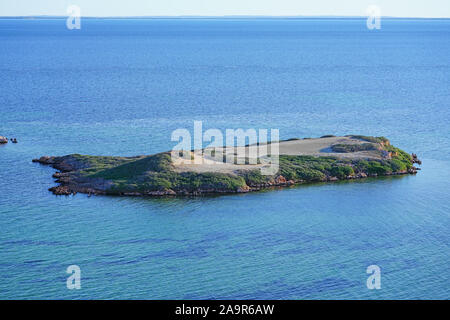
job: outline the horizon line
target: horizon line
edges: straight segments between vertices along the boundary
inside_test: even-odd
[[[367,19],[367,16],[337,15],[210,15],[212,16],[204,15],[155,15],[133,16],[83,16],[82,14],[81,18],[108,19],[216,19],[220,18],[225,19],[231,19],[235,18],[246,19],[259,19],[263,18],[270,19],[322,19],[324,18],[331,19]],[[16,16],[10,15],[12,16],[0,16],[0,19],[21,19],[36,19],[43,18],[64,19],[68,17],[68,15],[22,15]],[[427,17],[397,16],[380,16],[380,18],[397,19],[450,19],[450,17]]]

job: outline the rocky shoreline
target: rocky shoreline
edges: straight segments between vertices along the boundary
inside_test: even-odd
[[[43,165],[48,165],[57,170],[52,176],[59,185],[47,189],[56,195],[74,195],[78,193],[93,194],[107,194],[92,182],[82,178],[76,171],[82,167],[75,161],[70,161],[70,158],[66,157],[58,157],[44,156],[38,159],[33,159],[32,162],[39,163]]]
[[[80,193],[91,195],[151,196],[194,196],[210,194],[243,193],[258,191],[273,188],[286,187],[313,182],[329,182],[342,180],[363,179],[369,177],[416,174],[419,169],[411,164],[422,164],[415,154],[408,155],[407,169],[376,172],[370,168],[361,169],[361,164],[366,160],[345,162],[338,159],[334,160],[326,159],[330,164],[326,169],[322,169],[321,175],[314,176],[308,175],[290,175],[290,171],[283,167],[283,161],[278,174],[271,177],[249,177],[250,171],[241,172],[237,171],[235,175],[216,174],[180,173],[174,172],[170,166],[170,160],[167,160],[166,153],[156,155],[124,158],[116,157],[98,157],[75,155],[71,155],[59,157],[44,156],[38,159],[32,159],[33,162],[51,166],[57,170],[53,177],[58,185],[48,189],[55,195],[73,195]],[[305,164],[313,163],[312,169],[317,165],[314,161],[320,161],[313,158],[304,159],[300,156],[291,161],[302,161],[296,170],[304,170]],[[163,161],[168,161],[169,168],[162,167]],[[392,153],[387,160],[381,160],[389,164],[392,158]],[[346,167],[348,170],[336,170]],[[143,170],[143,174],[139,174],[139,170]],[[122,182],[127,179],[127,185]],[[131,173],[131,177],[124,176]],[[140,168],[143,164],[145,169]],[[180,183],[174,181],[184,181]]]

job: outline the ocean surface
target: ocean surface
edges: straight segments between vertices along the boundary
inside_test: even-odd
[[[382,30],[368,30],[364,19],[142,19],[131,20],[82,19],[81,30],[67,30],[65,19],[33,20],[0,19],[0,135],[17,138],[19,143],[0,146],[0,299],[399,299],[450,299],[450,157],[450,20],[382,19]],[[81,195],[58,197],[46,190],[53,185],[53,169],[30,162],[35,157],[76,153],[96,155],[141,155],[172,149],[171,132],[179,127],[193,130],[193,120],[203,121],[204,128],[278,128],[282,138],[354,134],[385,136],[401,149],[417,153],[424,165],[417,175],[325,184],[316,184],[260,193],[190,198],[134,198]],[[74,264],[81,268],[81,290],[66,289],[67,267]],[[368,290],[366,268],[375,264],[381,268],[381,290]]]

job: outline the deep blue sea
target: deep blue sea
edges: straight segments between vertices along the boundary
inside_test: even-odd
[[[407,299],[450,299],[450,157],[450,20],[406,20],[382,19],[382,30],[367,30],[365,19],[82,19],[81,30],[66,30],[65,19],[30,20],[0,19],[0,135],[17,138],[19,143],[0,146],[0,299]],[[399,148],[416,153],[424,163],[418,175],[336,183],[307,185],[283,190],[247,194],[191,198],[136,198],[76,195],[68,197],[54,196],[47,189],[55,184],[51,176],[54,170],[31,162],[34,157],[75,153],[98,155],[132,155],[149,154],[172,149],[171,132],[178,128],[192,129],[194,119],[203,121],[204,128],[279,128],[281,138],[355,134],[386,136]],[[66,268],[73,263],[81,267],[81,290],[66,289]],[[368,290],[366,268],[373,263],[381,268],[381,290]]]

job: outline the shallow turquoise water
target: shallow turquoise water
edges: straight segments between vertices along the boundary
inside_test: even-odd
[[[0,146],[0,298],[78,299],[141,298],[145,299],[248,298],[258,299],[349,298],[448,299],[450,295],[449,248],[449,155],[450,20],[386,20],[380,32],[367,31],[364,20],[318,20],[85,20],[80,31],[67,31],[63,20],[0,20],[0,135],[17,137],[20,144]],[[146,154],[171,149],[170,132],[183,126],[192,129],[193,120],[203,120],[205,128],[280,128],[281,138],[357,133],[388,136],[393,144],[418,155],[423,161],[422,172],[414,176],[304,186],[266,192],[215,197],[161,199],[106,197],[56,197],[46,190],[51,186],[53,169],[30,163],[34,157],[72,153],[118,155]],[[75,263],[82,269],[82,290],[66,290],[66,268]],[[382,290],[366,289],[366,268],[373,263],[382,268]]]

